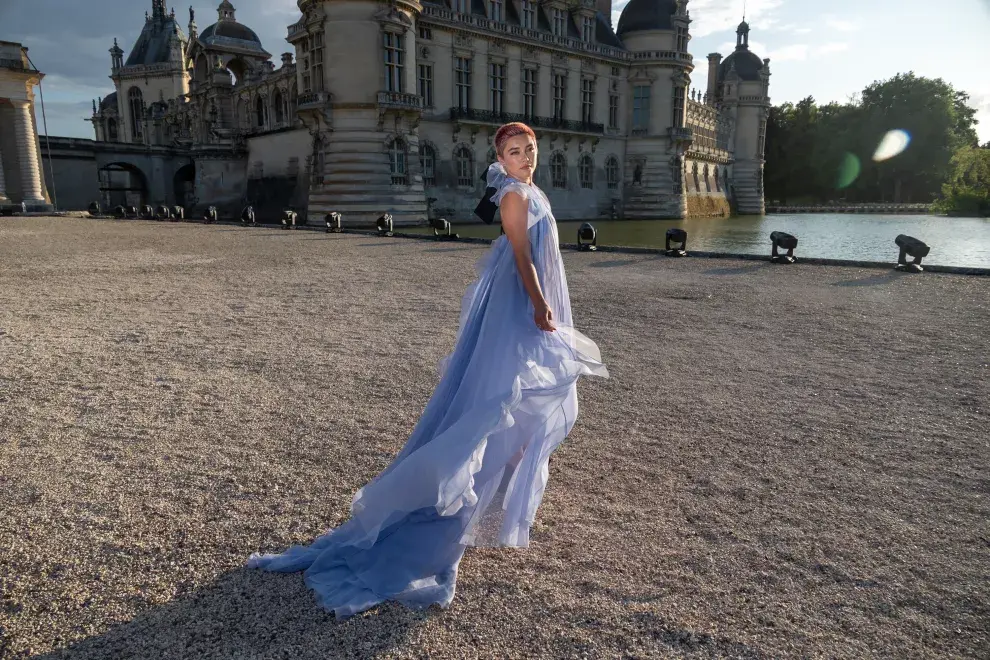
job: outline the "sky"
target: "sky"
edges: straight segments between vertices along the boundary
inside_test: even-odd
[[[920,76],[940,77],[971,96],[970,105],[978,109],[980,142],[990,141],[990,5],[990,0],[827,0],[690,0],[688,7],[692,17],[690,49],[696,60],[692,86],[704,89],[708,52],[730,53],[735,47],[735,30],[744,13],[751,27],[750,46],[759,56],[771,58],[770,92],[774,105],[813,96],[818,102],[847,101],[869,84],[911,71]],[[0,0],[0,40],[22,42],[37,67],[46,74],[43,85],[48,135],[92,138],[91,100],[112,92],[109,51],[115,37],[127,54],[138,35],[152,0]],[[256,31],[275,61],[291,47],[285,40],[286,27],[300,17],[295,0],[234,0],[238,20]],[[192,0],[200,31],[216,20],[216,3]],[[174,7],[183,27],[188,22],[188,4]],[[626,0],[620,0],[613,6],[612,21],[616,26]],[[38,103],[38,132],[46,133]]]

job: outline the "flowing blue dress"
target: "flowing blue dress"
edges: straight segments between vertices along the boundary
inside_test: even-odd
[[[463,296],[455,350],[439,363],[440,381],[405,446],[386,469],[353,496],[350,519],[306,546],[294,546],[280,554],[252,555],[247,566],[282,572],[304,571],[306,584],[315,591],[322,605],[342,619],[391,599],[415,608],[449,605],[454,596],[458,565],[467,546],[528,546],[530,529],[547,484],[549,456],[574,426],[578,411],[576,384],[580,375],[609,377],[596,344],[573,328],[569,296],[554,218],[547,197],[535,186],[509,178],[498,162],[488,168],[488,184],[498,189],[491,201],[498,203],[510,190],[528,199],[528,232],[532,255],[544,295],[554,313],[557,332],[539,331],[533,319],[534,308],[520,278],[511,245],[503,234],[477,264],[478,276]]]

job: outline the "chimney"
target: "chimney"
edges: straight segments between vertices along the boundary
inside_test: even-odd
[[[596,10],[602,13],[606,21],[611,25],[612,0],[596,0]]]
[[[717,53],[712,53],[708,55],[708,73],[707,90],[708,104],[713,105],[716,103],[718,95],[717,82],[718,68],[721,62],[722,58],[721,54]]]
[[[293,54],[288,52],[281,54],[282,67],[284,68],[292,66]]]

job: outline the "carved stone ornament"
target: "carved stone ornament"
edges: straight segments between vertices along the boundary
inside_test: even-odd
[[[506,55],[506,46],[504,42],[496,41],[490,41],[488,45],[488,52],[493,54]]]
[[[454,39],[454,44],[456,47],[469,48],[473,48],[473,42],[472,38],[466,35],[460,34],[455,34]]]
[[[420,53],[420,58],[424,60],[428,60],[430,57],[431,53],[429,48],[425,46],[421,48]]]
[[[404,13],[400,11],[393,5],[389,5],[375,14],[375,19],[386,27],[396,29],[403,32],[413,26],[412,20]]]
[[[525,47],[522,54],[525,59],[536,60],[538,59],[538,52],[535,48],[531,47]]]
[[[555,53],[552,57],[552,63],[557,66],[566,66],[568,59],[566,55],[560,54]]]
[[[589,60],[581,60],[581,70],[589,72],[597,72],[597,65],[595,61]]]
[[[686,86],[690,84],[690,78],[683,70],[679,70],[673,74],[671,79],[675,86]]]

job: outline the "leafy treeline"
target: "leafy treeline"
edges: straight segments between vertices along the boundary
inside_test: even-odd
[[[969,96],[940,79],[931,79],[907,73],[868,86],[855,102],[818,105],[811,96],[795,104],[788,103],[772,108],[767,129],[765,188],[767,199],[783,203],[847,201],[852,202],[934,202],[940,211],[990,212],[990,143],[980,148],[975,128],[975,110],[968,105]],[[904,131],[911,140],[898,155],[877,161],[873,158],[886,133],[894,130]]]

